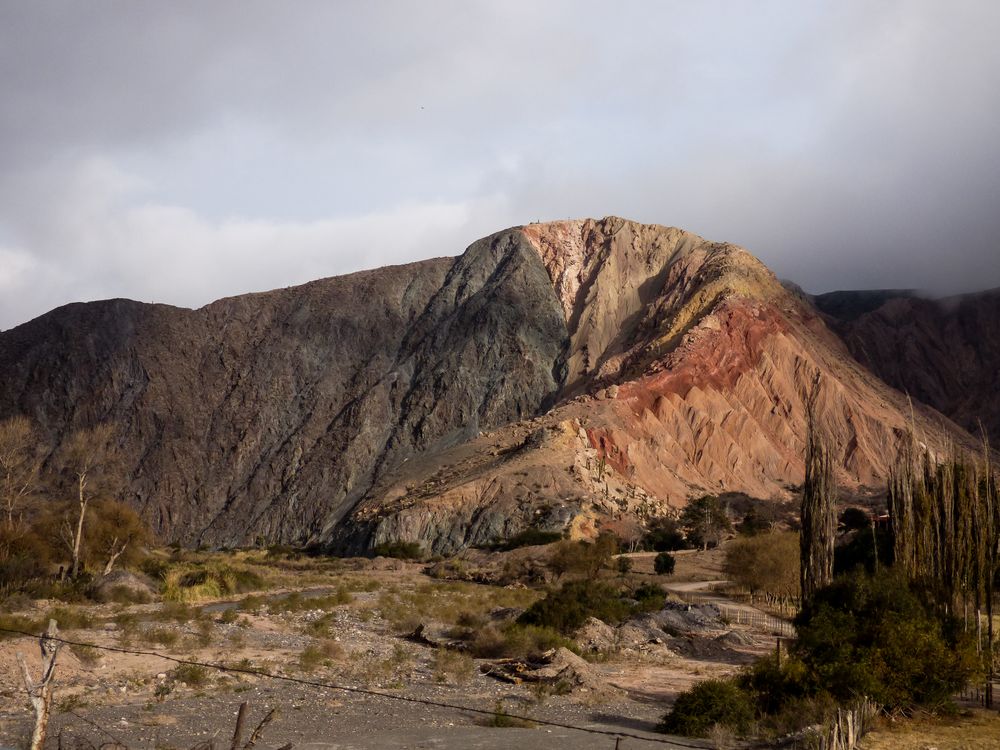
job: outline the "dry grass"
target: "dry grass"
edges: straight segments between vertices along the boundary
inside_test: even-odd
[[[882,727],[868,734],[862,741],[862,749],[867,750],[925,750],[932,747],[938,750],[992,750],[1000,746],[1000,716],[995,711],[973,710],[954,718],[926,718],[883,723]]]
[[[411,632],[421,623],[433,622],[468,627],[486,622],[489,613],[499,608],[526,608],[542,595],[538,592],[526,589],[513,589],[460,582],[429,582],[407,589],[392,585],[381,593],[374,608],[389,622],[391,628],[398,633]]]

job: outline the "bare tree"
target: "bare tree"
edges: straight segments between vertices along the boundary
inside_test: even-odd
[[[95,427],[74,432],[68,442],[65,454],[65,466],[75,485],[78,513],[75,528],[68,529],[67,541],[70,545],[71,557],[70,576],[75,577],[81,572],[81,547],[88,504],[100,493],[109,493],[114,480],[112,436],[114,431],[110,424],[102,424]]]
[[[23,655],[19,651],[16,655],[21,668],[26,690],[35,711],[36,719],[29,750],[43,750],[51,708],[54,671],[60,643],[57,639],[57,625],[55,620],[50,619],[47,631],[40,637],[40,645],[42,665],[41,677],[37,683],[32,678]]]
[[[0,499],[3,505],[4,520],[9,531],[21,524],[24,505],[37,489],[41,458],[36,431],[33,424],[27,417],[18,416],[0,421]]]

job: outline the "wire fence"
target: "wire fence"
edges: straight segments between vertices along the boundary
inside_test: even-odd
[[[342,685],[325,681],[308,679],[279,674],[260,669],[187,659],[149,650],[103,645],[56,636],[46,636],[50,641],[64,645],[91,648],[102,651],[159,658],[180,665],[196,666],[224,673],[242,674],[316,688],[434,707],[493,718],[497,717],[497,711],[423,698],[394,694],[356,686]],[[622,731],[598,729],[503,711],[504,717],[537,725],[577,731],[594,735],[602,735],[616,740],[616,747],[620,739],[630,739],[668,747],[704,750],[705,744],[690,744],[678,739],[652,737]],[[0,626],[0,632],[18,638],[39,639],[40,634]]]
[[[748,626],[767,631],[773,634],[788,638],[794,638],[796,634],[794,626],[789,622],[757,610],[734,605],[729,605],[719,601],[717,597],[696,592],[679,591],[672,592],[684,601],[694,604],[710,605],[718,609],[722,618],[729,623]]]

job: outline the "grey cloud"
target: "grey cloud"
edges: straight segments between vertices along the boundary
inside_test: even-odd
[[[697,3],[497,2],[300,2],[130,3],[35,2],[0,6],[0,231],[0,326],[14,324],[59,302],[117,294],[187,304],[392,262],[457,252],[481,234],[530,220],[613,213],[682,227],[747,246],[780,273],[815,291],[847,287],[909,286],[946,292],[1000,285],[997,245],[1000,151],[993,132],[1000,113],[1000,6],[990,2]]]

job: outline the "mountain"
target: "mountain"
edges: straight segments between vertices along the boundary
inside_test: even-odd
[[[978,437],[985,430],[993,446],[1000,444],[1000,288],[983,292],[939,299],[924,298],[912,291],[834,292],[815,297],[814,302],[827,316],[832,328],[839,333],[854,357],[887,383],[938,410]]]
[[[894,448],[912,418],[906,398],[859,364],[807,298],[787,289],[748,251],[675,229],[611,218],[518,226],[475,242],[461,255],[326,279],[297,287],[224,299],[195,311],[119,300],[65,306],[0,335],[0,417],[22,412],[34,418],[56,446],[75,428],[111,421],[128,478],[126,497],[165,539],[190,544],[234,545],[262,541],[329,543],[344,551],[361,551],[388,539],[414,540],[439,553],[510,536],[530,525],[589,534],[599,525],[627,524],[706,492],[739,491],[763,499],[785,500],[802,480],[806,398],[817,382],[817,422],[832,444],[842,485],[856,493],[881,486]],[[933,450],[971,442],[967,432],[920,403],[912,413],[919,436]]]

